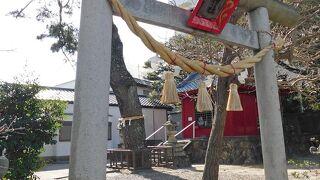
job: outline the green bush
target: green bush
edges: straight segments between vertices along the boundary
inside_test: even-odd
[[[61,121],[63,117],[64,110],[67,104],[65,102],[48,100],[39,100],[36,96],[42,88],[35,84],[28,84],[26,85],[18,84],[0,83],[0,125],[12,123],[13,128],[21,128],[23,129],[8,133],[6,139],[2,138],[0,140],[0,150],[6,149],[6,156],[9,160],[9,170],[5,177],[7,179],[33,179],[33,175],[35,171],[44,166],[44,160],[39,157],[40,153],[44,151],[43,144],[53,144],[57,142],[53,138],[58,129],[61,125]]]

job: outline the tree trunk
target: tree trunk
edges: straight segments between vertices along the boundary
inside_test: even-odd
[[[113,23],[112,42],[111,70],[111,76],[110,83],[117,100],[119,106],[121,117],[142,116],[142,107],[139,100],[137,93],[137,87],[136,83],[134,79],[128,71],[125,65],[123,55],[123,45],[120,39],[117,28]],[[125,126],[120,128],[120,135],[123,142],[122,147],[127,149],[136,150],[145,150],[145,144],[144,142],[146,137],[145,133],[144,118],[139,118],[141,119],[129,121],[125,121]],[[145,152],[143,161],[143,165],[149,167],[149,156]],[[140,153],[136,159],[137,160],[136,164],[141,162],[139,156],[143,155]]]
[[[212,122],[212,126],[209,139],[208,144],[205,160],[205,165],[203,174],[202,179],[205,180],[218,180],[219,170],[219,164],[220,156],[222,148],[223,136],[226,119],[227,114],[226,109],[228,94],[229,85],[232,80],[237,80],[236,76],[230,76],[225,78],[221,77],[218,77],[217,89],[216,91],[215,102],[216,102],[214,110],[214,117]],[[222,64],[230,64],[235,57],[230,48],[225,48],[224,51],[223,57],[221,61]],[[238,9],[233,13],[230,19],[230,23],[235,24],[239,19],[244,12]]]
[[[226,109],[228,94],[229,84],[232,77],[218,77],[217,89],[215,99],[216,104],[214,110],[214,117],[212,122],[212,126],[209,139],[208,144],[205,160],[205,166],[202,179],[205,180],[218,180],[219,166],[220,154],[221,154],[223,138],[224,129],[226,120],[226,113],[227,115]],[[223,60],[227,65],[232,59],[232,53],[230,49],[225,48]]]

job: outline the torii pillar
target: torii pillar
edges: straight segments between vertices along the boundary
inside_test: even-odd
[[[256,64],[254,68],[255,72],[255,81],[259,115],[260,129],[264,168],[266,180],[288,180],[287,168],[287,164],[285,151],[283,131],[282,124],[277,81],[276,77],[273,50],[268,53],[263,57],[262,61]],[[249,13],[249,23],[250,29],[257,31],[260,47],[261,49],[271,44],[272,43],[272,39],[270,31],[270,23],[267,9],[263,7],[259,7]]]
[[[75,92],[75,99],[72,131],[69,179],[74,180],[101,180],[106,179],[106,167],[107,129],[109,102],[109,91],[111,56],[112,20],[112,10],[107,0],[82,0],[80,29],[76,77]]]

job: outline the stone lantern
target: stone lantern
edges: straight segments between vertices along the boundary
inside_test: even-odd
[[[168,116],[168,120],[167,122],[163,124],[165,126],[167,134],[167,142],[163,144],[166,146],[171,146],[173,149],[173,154],[170,153],[172,152],[168,152],[168,155],[173,157],[173,166],[176,167],[189,167],[191,164],[188,155],[185,154],[187,153],[183,150],[184,144],[179,143],[176,138],[175,136],[177,132],[176,129],[176,125],[173,123],[171,115]]]
[[[175,131],[176,125],[171,122],[171,117],[169,114],[168,119],[168,121],[167,122],[163,124],[165,126],[167,134],[167,144],[173,144],[177,143],[177,138],[176,140],[175,134],[177,133],[176,129]]]

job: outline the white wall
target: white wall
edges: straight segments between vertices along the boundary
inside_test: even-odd
[[[145,119],[145,123],[146,137],[147,137],[160,128],[167,120],[167,111],[164,109],[157,109],[147,108],[143,108],[143,112]],[[160,140],[164,140],[165,139],[164,128],[161,130],[156,134],[152,137],[150,139]]]
[[[145,118],[145,122],[146,136],[148,136],[163,125],[167,119],[167,110],[163,109],[143,108],[142,110]],[[58,142],[54,145],[44,145],[45,151],[40,155],[43,157],[53,157],[70,156],[70,142],[60,142],[57,135],[54,139]],[[110,106],[109,111],[109,122],[112,122],[112,140],[106,140],[108,144],[107,145],[108,148],[117,148],[120,141],[119,131],[117,130],[118,120],[120,117],[120,112],[118,106]],[[69,105],[65,111],[68,115],[65,115],[64,120],[67,121],[72,121],[72,116],[73,104],[69,104]],[[152,139],[159,139],[164,140],[164,130],[159,131]],[[59,132],[56,133],[59,134]]]
[[[70,142],[62,141],[64,142],[59,141],[59,131],[56,132],[57,136],[53,138],[58,142],[54,145],[44,145],[45,151],[39,156],[46,157],[54,157],[69,156],[70,154]],[[68,105],[64,112],[65,114],[63,118],[64,121],[72,121],[73,108],[73,104],[68,104]]]
[[[151,89],[148,87],[139,87],[138,85],[137,90],[137,94],[140,95],[146,95],[146,96],[149,94],[144,94],[143,90],[144,92],[144,90],[150,92],[151,92]]]
[[[112,140],[110,141],[109,142],[107,147],[110,148],[117,148],[120,141],[119,130],[117,128],[118,123],[118,119],[121,117],[119,109],[117,106],[109,106],[109,115],[111,115],[111,117],[109,117],[109,122],[112,122]]]

